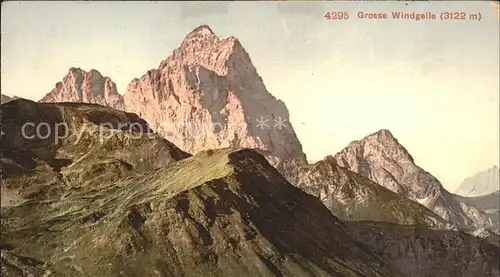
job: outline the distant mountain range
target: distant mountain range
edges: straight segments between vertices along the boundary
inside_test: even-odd
[[[482,172],[477,172],[474,176],[466,178],[455,191],[455,193],[462,196],[471,197],[482,196],[486,195],[500,191],[500,170],[498,166],[494,166]]]
[[[189,33],[175,50],[159,66],[132,80],[123,96],[119,94],[113,81],[94,69],[88,71],[73,67],[40,102],[17,99],[1,106],[2,131],[0,164],[3,172],[1,222],[2,276],[15,276],[20,272],[40,277],[50,271],[53,276],[380,276],[429,276],[499,276],[498,221],[492,221],[486,207],[446,191],[436,178],[416,164],[408,152],[388,130],[380,130],[348,145],[345,149],[314,164],[309,164],[291,124],[286,105],[269,93],[245,49],[236,37],[220,38],[205,24]],[[65,123],[69,129],[65,136],[53,131],[49,137],[28,139],[19,132],[24,122],[59,124]]]

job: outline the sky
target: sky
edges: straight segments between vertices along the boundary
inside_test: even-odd
[[[119,92],[123,94],[132,79],[143,75],[148,70],[156,67],[178,47],[184,36],[199,25],[206,24],[220,37],[233,36],[238,38],[250,56],[269,92],[285,102],[290,112],[290,120],[311,163],[339,151],[350,142],[382,129],[388,129],[413,156],[416,163],[437,177],[446,188],[453,191],[463,179],[499,163],[499,19],[491,2],[279,2],[90,2],[86,1],[64,2],[27,2],[2,2],[1,17],[1,89],[3,94],[38,100],[51,90],[67,73],[70,67],[80,67],[85,70],[96,69],[116,82]],[[356,18],[359,11],[368,13],[415,12],[432,12],[437,14],[438,20],[377,20]],[[440,13],[448,11],[481,14],[481,20],[439,20]],[[326,20],[323,15],[327,12],[348,12],[349,20]]]

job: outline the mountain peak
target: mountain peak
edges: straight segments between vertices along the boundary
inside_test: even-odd
[[[386,129],[382,129],[374,133],[367,136],[367,138],[370,137],[375,137],[382,140],[397,140],[394,136],[390,131],[391,130]]]
[[[397,161],[408,162],[414,163],[414,159],[407,150],[396,138],[388,129],[382,129],[378,131],[370,134],[359,140],[353,141],[346,147],[335,155],[337,160],[337,156],[341,156],[350,153],[356,155],[365,155],[365,152],[378,153],[377,155],[382,155],[387,158]]]
[[[70,67],[69,71],[70,73],[73,72],[83,72],[84,70],[79,67]]]
[[[473,207],[466,207],[467,204],[453,200],[453,196],[443,188],[439,180],[431,174],[418,166],[409,153],[387,129],[382,129],[358,141],[354,141],[340,152],[336,154],[335,158],[340,166],[357,173],[392,191],[418,202],[449,222],[460,228],[474,232],[482,228],[491,228],[493,224],[486,221],[486,217]]]
[[[490,168],[483,171],[478,172],[472,176],[465,179],[454,192],[462,196],[471,197],[483,196],[500,190],[499,184],[500,174],[498,168],[495,164],[494,166]]]
[[[61,81],[56,83],[55,88],[39,101],[42,102],[81,102],[90,103],[108,106],[118,109],[124,109],[123,99],[117,91],[116,84],[108,77],[104,77],[97,69],[90,69],[88,72],[79,67],[70,67],[67,74]]]
[[[227,75],[230,67],[253,67],[248,54],[237,39],[233,36],[225,37],[217,37],[209,26],[205,25],[201,25],[189,33],[182,41],[179,47],[172,52],[174,53],[159,65],[161,69],[169,63],[180,65],[188,65],[190,68],[195,67],[203,67],[208,70],[214,72],[220,76]]]
[[[207,25],[200,25],[188,34],[189,35],[187,36],[196,34],[205,35],[215,35],[211,28]]]
[[[90,74],[94,75],[102,76],[102,74],[96,69],[91,68],[89,71],[87,71],[79,67],[77,67],[71,66],[68,71],[68,75],[72,73]]]
[[[181,46],[188,47],[193,45],[194,44],[201,43],[205,41],[213,42],[217,42],[218,38],[213,31],[208,25],[201,25],[196,28],[186,35],[181,44]]]
[[[207,25],[201,25],[188,34],[171,55],[161,62],[158,68],[147,71],[141,78],[135,79],[128,85],[124,98],[128,111],[136,113],[152,124],[153,128],[184,150],[194,154],[207,149],[231,147],[255,148],[268,151],[273,154],[265,157],[272,160],[273,165],[296,174],[298,170],[291,164],[307,162],[302,147],[291,125],[287,124],[286,128],[261,129],[254,123],[259,117],[280,118],[289,123],[289,114],[285,104],[269,93],[246,51],[235,37],[217,37]],[[198,129],[201,132],[190,132]]]

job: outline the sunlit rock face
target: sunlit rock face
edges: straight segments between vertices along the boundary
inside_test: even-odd
[[[133,80],[128,86],[124,99],[127,111],[136,113],[150,123],[151,127],[185,151],[193,154],[208,149],[230,147],[239,148],[244,147],[261,149],[273,166],[277,167],[292,182],[296,180],[298,170],[296,166],[307,162],[301,145],[289,121],[289,113],[284,103],[273,96],[268,92],[249,56],[236,37],[219,38],[208,26],[202,25],[187,35],[176,50],[155,69],[150,70],[141,77]]]

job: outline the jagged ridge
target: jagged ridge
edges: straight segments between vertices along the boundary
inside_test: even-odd
[[[71,67],[68,73],[61,82],[56,83],[55,88],[41,99],[40,102],[78,102],[98,104],[111,107],[122,110],[125,109],[123,98],[118,92],[115,83],[108,77],[104,77],[99,71],[92,69],[88,72],[80,68]]]

